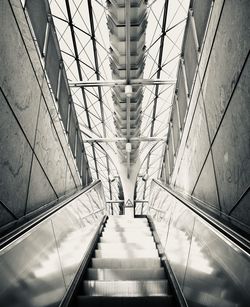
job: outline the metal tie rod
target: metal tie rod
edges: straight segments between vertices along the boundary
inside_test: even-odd
[[[71,87],[92,87],[105,86],[109,87],[122,86],[126,86],[128,82],[124,79],[122,80],[104,80],[88,81],[84,81],[70,82],[69,85]],[[130,85],[145,85],[143,86],[152,85],[172,85],[176,83],[176,80],[170,80],[172,79],[167,80],[153,79],[131,79],[130,81]]]
[[[87,138],[83,139],[84,144],[85,143],[98,142],[107,142],[105,143],[114,142],[126,142],[128,141],[127,138],[122,138],[122,137],[120,138]],[[131,137],[129,140],[129,142],[141,142],[154,141],[158,141],[156,142],[162,141],[164,142],[168,139],[165,137]]]

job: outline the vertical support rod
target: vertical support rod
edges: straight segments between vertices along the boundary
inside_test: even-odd
[[[169,177],[171,176],[170,163],[169,151],[169,147],[167,144],[167,153],[166,151],[167,155],[167,158],[168,172]],[[169,178],[167,179],[169,180]]]
[[[127,177],[129,180],[130,176],[130,152],[127,152]]]
[[[62,74],[63,63],[61,59],[59,66],[58,80],[57,87],[56,96],[56,100],[59,101],[60,93],[61,82]]]
[[[185,89],[187,100],[187,105],[188,107],[190,102],[189,99],[189,93],[187,79],[186,70],[184,60],[184,58],[181,58],[181,64],[182,70],[184,81]]]
[[[126,83],[129,84],[130,84],[130,74],[131,62],[130,57],[131,53],[130,38],[130,25],[131,21],[130,18],[131,14],[130,9],[130,1],[125,1],[125,5],[126,23]]]
[[[48,18],[46,26],[45,35],[44,43],[43,47],[42,56],[45,57],[46,57],[47,49],[48,45],[49,33],[51,20],[51,16],[49,15],[48,14]]]
[[[76,158],[77,153],[78,139],[78,130],[76,130],[75,138],[74,143],[74,158]]]
[[[175,160],[176,155],[175,152],[175,144],[173,130],[173,124],[171,120],[170,122],[170,129],[172,144],[172,148],[174,160]]]
[[[130,57],[131,53],[130,38],[130,27],[131,19],[130,21],[131,16],[130,7],[130,1],[125,1],[126,29],[126,83],[130,85],[130,75],[131,61]],[[127,142],[129,142],[130,136],[130,97],[126,96],[126,108],[127,114],[126,119],[127,127]],[[130,176],[130,152],[127,152],[127,177],[129,180]]]
[[[180,115],[179,102],[178,97],[175,93],[175,99],[177,111],[178,124],[179,128],[180,138],[182,134],[182,128]]]
[[[67,135],[69,133],[70,125],[71,110],[71,102],[72,104],[71,99],[69,99],[67,114],[67,120],[66,127],[66,131]]]

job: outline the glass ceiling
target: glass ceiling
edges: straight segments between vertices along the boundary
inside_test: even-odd
[[[105,0],[50,0],[50,5],[69,82],[80,81],[96,81],[99,74],[100,80],[111,80],[109,31],[107,25],[107,8]],[[166,25],[163,30],[164,7],[166,0],[152,0],[147,2],[148,12],[148,23],[146,31],[146,60],[144,72],[144,79],[154,79],[158,78],[162,80],[176,79],[189,4],[190,0],[169,0]],[[116,130],[114,126],[113,117],[114,110],[112,96],[112,88],[103,86],[99,92],[97,87],[77,88],[72,87],[71,91],[83,139],[94,138],[116,138]],[[168,128],[175,85],[152,85],[144,86],[144,96],[142,104],[142,113],[141,136],[146,137],[167,137]],[[93,179],[101,179],[103,183],[106,199],[118,199],[118,176],[115,165],[105,152],[102,143],[84,143]],[[137,199],[148,199],[150,180],[154,178],[159,178],[163,155],[165,148],[165,142],[154,142],[155,146],[142,164],[137,183]],[[140,143],[140,155],[152,145],[152,141]],[[115,152],[117,151],[115,143],[108,143],[109,148]],[[164,36],[164,43],[162,47],[162,58],[160,55],[162,36]],[[153,114],[154,108],[156,112],[155,120],[153,120]],[[94,55],[95,44],[96,48],[97,61]]]

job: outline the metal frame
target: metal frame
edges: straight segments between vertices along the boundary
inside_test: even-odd
[[[130,43],[130,33],[131,15],[130,11],[131,7],[130,1],[125,1],[125,17],[126,27],[125,25],[126,31],[126,84],[129,85],[130,83],[130,69],[131,65],[130,56],[131,52]],[[127,143],[131,142],[130,141],[130,113],[131,105],[130,96],[126,95],[126,117],[127,137]],[[127,156],[127,178],[131,177],[130,176],[130,151],[127,150],[126,154]]]
[[[94,59],[95,63],[95,72],[97,80],[98,81],[100,80],[100,76],[98,59],[96,43],[95,34],[94,20],[93,16],[92,1],[88,0],[88,4],[89,18],[91,30],[91,38],[93,46]],[[102,87],[98,86],[98,93],[100,105],[101,115],[101,119],[104,137],[106,137],[106,130],[104,114],[103,103],[101,88]],[[106,156],[106,160],[108,177],[109,179],[110,174],[109,159],[107,153]],[[110,180],[108,180],[109,184],[109,192],[111,199],[112,197],[112,189]]]
[[[107,177],[109,188],[109,195],[110,199],[114,198],[112,187],[110,180],[110,175],[114,174],[108,157],[106,153],[102,154],[96,145],[101,146],[101,142],[111,143],[120,142],[166,142],[166,137],[154,137],[154,134],[162,127],[158,127],[159,115],[166,111],[158,110],[161,106],[162,92],[159,86],[168,85],[172,85],[176,83],[175,79],[161,79],[163,68],[168,64],[163,58],[166,39],[170,31],[187,20],[181,17],[167,28],[167,20],[169,0],[166,0],[161,3],[163,14],[158,22],[159,35],[154,38],[145,52],[150,53],[159,40],[159,53],[157,57],[153,55],[156,68],[154,73],[151,79],[131,79],[130,39],[131,15],[131,5],[130,1],[125,1],[125,23],[126,45],[126,71],[125,78],[121,80],[102,80],[103,76],[102,61],[98,55],[99,48],[107,49],[106,43],[102,42],[103,34],[98,32],[99,22],[102,19],[95,19],[95,8],[96,2],[91,0],[86,1],[87,6],[82,5],[82,1],[77,8],[75,1],[65,0],[66,8],[62,17],[58,16],[52,14],[52,17],[57,19],[63,23],[68,24],[71,34],[73,44],[69,47],[70,53],[65,52],[65,54],[75,60],[78,76],[80,78],[75,78],[69,64],[68,70],[72,75],[69,85],[76,95],[76,100],[74,103],[81,112],[80,106],[86,116],[86,125],[85,118],[80,125],[97,136],[92,137],[88,136],[83,137],[85,143],[90,143],[86,152],[91,159],[91,169],[93,169],[97,178],[103,175],[103,169],[105,163],[105,179]],[[105,87],[107,87],[107,93],[111,88],[129,85],[134,86],[155,87],[152,91],[152,103],[150,103],[150,110],[152,106],[152,113],[145,114],[148,118],[149,124],[147,123],[146,131],[149,131],[145,137],[131,138],[131,129],[130,116],[131,110],[130,97],[126,97],[126,121],[127,135],[123,138],[116,137],[111,128],[105,122],[107,115],[111,118],[112,114],[105,96],[106,92]],[[83,46],[78,36],[79,32],[82,37],[86,36],[86,41],[92,49],[93,58],[90,59],[82,57]],[[73,20],[80,16],[85,16],[86,28],[80,26]],[[127,172],[129,177],[130,169],[130,153],[127,151]],[[151,151],[148,156],[146,173],[148,173],[151,165]],[[84,7],[86,7],[85,15],[79,11]],[[104,10],[103,15],[107,15],[107,8],[102,6]],[[94,109],[96,105],[100,105],[100,109]],[[90,80],[88,80],[88,71],[91,76]],[[83,72],[86,66],[87,73]],[[147,8],[151,10],[152,4]],[[145,192],[147,182],[145,180]],[[88,96],[90,93],[95,97]],[[82,128],[81,133],[85,134],[83,130]],[[92,80],[94,76],[97,80]],[[93,91],[89,90],[93,87]]]
[[[68,23],[70,28],[72,41],[75,55],[75,60],[76,62],[79,79],[81,82],[83,79],[81,69],[80,61],[79,60],[79,55],[76,40],[71,11],[69,0],[65,0],[65,2],[68,18]],[[83,101],[86,113],[87,120],[89,129],[91,130],[91,124],[88,109],[87,101],[84,88],[81,89],[82,93]],[[96,155],[94,145],[95,144],[91,144],[92,148],[93,155],[94,159],[96,173],[97,175],[97,179],[99,179],[98,169],[96,161]]]
[[[101,87],[99,86],[106,87],[125,86],[127,85],[127,80],[123,79],[125,80],[106,80],[88,81],[70,82],[69,85],[71,87]],[[139,85],[148,86],[153,85],[151,86],[158,85],[171,85],[176,83],[175,79],[164,80],[158,79],[131,79],[129,84],[132,85]]]
[[[160,45],[159,52],[158,62],[157,79],[160,79],[162,66],[162,62],[163,50],[164,46],[166,29],[167,17],[169,0],[165,0],[164,7],[163,19],[161,29],[162,33],[160,41]],[[159,95],[159,84],[156,84],[155,89],[154,95],[153,110],[151,126],[150,131],[150,137],[153,137],[154,132],[154,128],[156,117],[157,104]],[[149,153],[148,156],[147,161],[146,174],[148,174],[148,169],[149,171],[151,153]],[[147,186],[147,181],[145,181],[144,186],[143,195],[143,199],[145,199],[146,190]]]
[[[83,142],[91,143],[92,142],[99,142],[97,143],[103,142],[107,143],[118,142],[125,142],[128,140],[124,137],[125,138],[119,137],[121,138],[116,137],[118,138],[93,138],[83,139]],[[130,137],[130,142],[158,142],[163,141],[164,143],[167,139],[168,138],[158,137],[132,137],[131,139]]]

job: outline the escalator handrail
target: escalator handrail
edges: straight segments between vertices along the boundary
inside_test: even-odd
[[[44,221],[58,211],[83,194],[95,187],[95,186],[101,182],[101,180],[97,180],[88,186],[75,193],[55,206],[44,212],[35,218],[23,225],[9,233],[8,234],[1,238],[0,245],[0,251],[4,248],[9,245],[16,240],[18,240],[21,236],[29,231],[32,231],[33,228]],[[95,213],[94,211],[93,214]]]
[[[196,206],[189,200],[188,200],[178,192],[174,191],[173,189],[168,186],[163,185],[162,183],[157,180],[153,179],[152,181],[154,182],[178,200],[187,207],[209,225],[212,230],[216,232],[219,236],[222,236],[228,240],[248,256],[250,256],[250,244],[249,240],[248,240],[225,225],[208,214],[206,213],[201,209]],[[158,211],[160,211],[159,209],[151,207],[148,208],[154,209]]]

